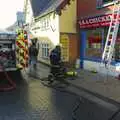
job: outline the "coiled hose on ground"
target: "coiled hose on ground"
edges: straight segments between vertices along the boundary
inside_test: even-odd
[[[0,67],[2,70],[6,78],[10,85],[1,86],[0,84],[0,91],[5,91],[3,92],[8,91],[10,91],[14,89],[16,89],[16,83],[14,82],[13,81],[10,76],[9,76],[7,71],[5,71],[4,65],[1,61],[0,63]]]

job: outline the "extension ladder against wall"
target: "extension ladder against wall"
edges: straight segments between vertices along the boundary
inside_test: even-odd
[[[114,3],[113,13],[112,13],[110,25],[108,32],[106,41],[103,54],[102,57],[102,63],[106,64],[105,65],[105,67],[109,67],[110,64],[112,59],[114,48],[117,36],[117,34],[119,29],[119,25],[120,19],[119,21],[120,15],[120,0],[115,0]]]

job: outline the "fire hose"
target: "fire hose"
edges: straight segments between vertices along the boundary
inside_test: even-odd
[[[9,75],[8,75],[7,71],[5,71],[4,63],[1,61],[0,62],[0,67],[2,71],[3,69],[3,72],[7,80],[11,85],[1,86],[0,87],[0,91],[9,91],[15,89],[16,89],[16,83],[14,82],[13,81]],[[3,56],[4,56],[4,55],[3,54]]]

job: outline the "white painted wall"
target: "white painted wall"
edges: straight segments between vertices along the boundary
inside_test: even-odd
[[[91,71],[94,70],[105,75],[106,74],[113,76],[118,76],[120,73],[120,65],[118,66],[112,66],[111,64],[110,69],[106,69],[104,65],[99,65],[101,64],[97,62],[89,61],[85,60],[84,63],[84,69],[87,70]]]
[[[62,8],[62,13],[60,17],[60,32],[62,32],[65,33],[63,32],[68,33],[76,33],[76,28],[77,14],[76,5],[77,7],[77,0],[73,0],[75,1],[71,0],[70,3],[70,5],[67,4],[63,10]]]
[[[37,22],[35,24],[32,28],[33,29],[36,27],[41,27],[41,25],[40,21],[44,19],[49,19],[49,25],[48,29],[44,30],[39,29],[35,30],[32,30],[33,35],[37,37],[44,37],[42,38],[46,37],[51,40],[52,44],[53,42],[53,45],[55,45],[59,44],[59,16],[53,13],[49,13],[51,14],[44,16],[46,17],[41,17],[41,19]]]
[[[33,19],[33,14],[32,7],[30,1],[31,0],[26,1],[28,2],[26,6],[26,18],[25,22],[27,23],[31,23]]]

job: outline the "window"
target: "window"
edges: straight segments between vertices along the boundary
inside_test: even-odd
[[[46,22],[46,26],[48,29],[49,25],[49,19],[47,19]]]
[[[109,3],[115,1],[113,0],[103,0],[103,5],[105,3]]]
[[[42,57],[45,58],[49,58],[49,44],[45,43],[47,44],[42,44]]]
[[[97,0],[97,8],[105,7],[109,5],[112,5],[114,0]]]
[[[102,35],[103,37],[102,32],[103,34],[103,29],[102,28],[98,28],[93,30],[88,30],[87,33],[87,39],[86,43],[87,41],[85,55],[86,57],[97,58],[101,58],[103,50],[103,40]]]
[[[109,27],[104,27],[106,28],[99,28],[95,29],[87,30],[87,39],[86,43],[87,42],[86,46],[85,55],[87,58],[94,58],[101,59],[103,52],[106,41],[107,36]],[[113,55],[113,59],[111,60],[118,62],[120,62],[120,26],[119,28],[118,35],[116,40],[115,47]]]
[[[39,24],[41,25],[39,25],[42,32],[43,31],[50,29],[49,28],[49,22],[48,18],[45,18],[41,20]]]

